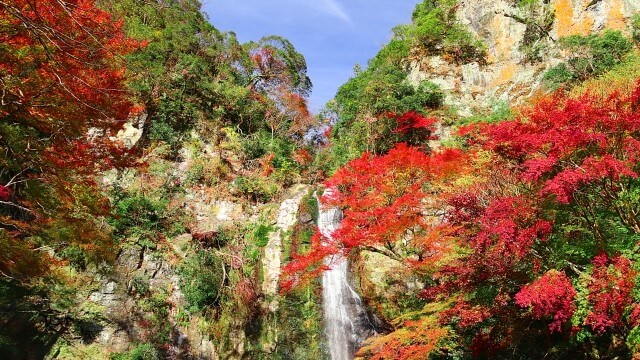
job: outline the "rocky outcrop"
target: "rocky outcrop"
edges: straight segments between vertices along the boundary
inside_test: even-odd
[[[534,7],[520,7],[512,0],[479,1],[475,0],[461,0],[457,9],[457,19],[487,45],[486,65],[475,62],[464,64],[453,64],[438,56],[425,56],[417,53],[409,62],[409,81],[415,85],[427,80],[439,85],[445,93],[445,104],[455,109],[460,116],[471,116],[475,111],[486,109],[501,101],[516,105],[535,94],[541,87],[542,74],[563,59],[554,46],[558,38],[576,34],[584,35],[606,29],[628,31],[629,19],[640,10],[640,2],[632,0],[562,0],[538,1]],[[537,52],[533,61],[531,51]]]
[[[131,115],[120,131],[116,134],[115,139],[122,141],[122,142],[127,149],[130,149],[136,145],[143,135],[144,129],[148,115],[146,111],[141,112],[133,115]]]
[[[226,200],[213,199],[203,190],[194,190],[188,189],[185,198],[185,206],[191,213],[192,226],[191,233],[204,233],[217,231],[223,226],[247,220],[247,216],[243,211],[242,204]]]
[[[184,297],[179,287],[179,277],[170,263],[157,254],[138,247],[126,247],[118,256],[113,273],[107,276],[99,277],[100,287],[87,298],[91,303],[102,308],[105,318],[95,339],[95,343],[111,352],[121,352],[130,350],[135,344],[153,334],[146,334],[145,310],[141,308],[136,294],[149,291],[156,293],[164,293],[167,297],[166,303],[168,307],[168,321],[171,326],[169,354],[177,358],[218,359],[215,344],[197,328],[197,321],[187,324],[179,322],[177,309],[184,307]]]
[[[282,243],[284,234],[288,231],[290,231],[297,221],[297,216],[300,203],[305,195],[309,193],[309,187],[304,185],[300,185],[291,189],[289,197],[281,203],[280,207],[277,214],[277,220],[275,226],[275,230],[269,233],[269,239],[264,251],[264,255],[262,259],[264,279],[262,285],[262,290],[267,299],[266,305],[270,312],[275,312],[278,307],[278,303],[275,297],[278,292],[278,284],[281,272],[282,258]]]

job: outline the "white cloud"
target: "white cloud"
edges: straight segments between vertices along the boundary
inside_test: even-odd
[[[346,12],[344,8],[338,1],[334,0],[323,0],[316,3],[315,4],[318,9],[323,11],[328,14],[338,18],[344,21],[349,24],[352,24],[352,21],[350,17]]]

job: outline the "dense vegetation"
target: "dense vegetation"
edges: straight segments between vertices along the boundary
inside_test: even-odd
[[[81,338],[89,345],[101,328],[109,324],[105,309],[86,300],[102,285],[95,279],[115,279],[124,283],[126,295],[137,300],[122,316],[123,326],[141,329],[131,336],[131,342],[144,344],[113,358],[159,359],[175,353],[175,325],[168,314],[177,312],[181,322],[200,321],[204,333],[220,342],[217,351],[228,351],[230,333],[252,321],[256,338],[264,334],[258,309],[260,253],[266,233],[258,237],[244,236],[268,222],[203,232],[195,228],[182,204],[186,194],[205,187],[256,205],[278,197],[286,186],[301,181],[310,160],[303,137],[315,120],[305,105],[311,86],[304,57],[285,39],[273,36],[241,45],[232,33],[223,33],[214,28],[200,11],[200,3],[194,0],[161,2],[93,0],[35,2],[12,0],[0,3],[0,82],[3,88],[0,112],[0,297],[0,353],[11,358],[42,358],[49,350],[62,357],[100,357],[99,353],[74,352],[70,341]],[[139,257],[138,267],[148,256],[172,261],[186,302],[184,308],[175,304],[166,289],[154,287],[149,274],[137,270],[134,274],[118,274],[118,267],[129,253]],[[143,135],[137,146],[131,149],[115,137],[128,119]],[[173,251],[168,240],[186,232],[194,238]],[[318,316],[317,309],[307,306],[307,313],[299,317],[312,327]],[[310,330],[298,339],[308,336],[317,348],[317,335]],[[176,173],[175,163],[185,160],[187,167]],[[265,350],[258,346],[250,349],[256,358]],[[298,351],[292,343],[278,351]],[[183,256],[173,261],[175,250]],[[300,311],[294,307],[282,311]]]
[[[445,93],[430,81],[412,85],[407,78],[409,61],[434,55],[449,63],[486,65],[486,46],[456,20],[457,0],[424,0],[415,7],[411,24],[395,27],[391,41],[344,85],[323,112],[332,126],[323,130],[305,104],[312,86],[304,58],[287,39],[272,35],[246,44],[210,25],[196,0],[88,0],[44,1],[6,0],[0,4],[0,353],[6,358],[67,358],[156,359],[182,356],[185,346],[211,341],[219,357],[263,359],[324,358],[318,280],[328,256],[340,253],[355,260],[365,252],[389,259],[403,268],[384,282],[412,283],[411,292],[389,286],[377,300],[394,304],[375,304],[391,331],[369,339],[357,355],[367,359],[564,358],[629,358],[640,355],[640,269],[638,242],[640,238],[640,54],[640,15],[631,20],[628,36],[617,30],[558,39],[556,47],[564,60],[543,75],[548,87],[561,89],[515,111],[499,105],[491,115],[456,119],[455,135],[431,149],[442,116],[456,111],[444,108]],[[318,205],[311,190],[301,200],[294,225],[289,231],[278,231],[278,203],[290,187],[319,180],[333,190],[322,201],[344,210],[344,218],[331,243],[316,231]],[[541,63],[554,19],[547,2],[518,0],[510,17],[526,26],[522,62]],[[282,238],[280,254],[286,263],[280,294],[265,291],[264,255],[274,233]],[[113,324],[126,331],[127,345],[119,351],[94,347],[99,333]],[[134,144],[122,142],[122,136],[133,128],[141,140]],[[220,220],[237,212],[245,214],[234,222]]]
[[[344,166],[325,184],[337,190],[324,200],[345,210],[342,227],[334,233],[335,242],[329,243],[317,235],[312,250],[288,266],[289,279],[285,286],[295,285],[321,267],[321,260],[331,254],[363,250],[379,252],[404,263],[424,280],[425,288],[417,294],[426,304],[405,315],[393,333],[373,340],[359,352],[369,359],[415,358],[429,352],[434,358],[465,357],[535,358],[549,357],[561,359],[576,355],[630,358],[637,351],[638,299],[637,294],[639,217],[638,212],[638,171],[640,83],[628,93],[614,92],[603,98],[588,93],[572,99],[558,93],[521,112],[513,119],[495,124],[474,124],[460,130],[459,135],[466,140],[462,148],[444,149],[429,154],[401,142],[385,154],[375,156],[368,153]]]
[[[326,204],[342,208],[345,217],[331,242],[316,232],[309,252],[300,253],[285,269],[284,288],[303,285],[324,269],[324,258],[339,253],[357,260],[365,253],[377,253],[402,265],[404,281],[421,283],[421,290],[413,292],[415,302],[397,302],[407,296],[390,289],[387,301],[396,302],[393,308],[381,306],[394,331],[368,340],[357,354],[365,359],[484,358],[524,359],[541,358],[631,358],[639,353],[639,282],[638,243],[639,235],[638,182],[640,138],[640,89],[634,40],[616,31],[607,30],[595,35],[563,37],[558,44],[567,61],[551,69],[544,77],[554,86],[563,83],[564,91],[548,94],[516,111],[500,110],[488,117],[477,116],[459,121],[455,135],[435,151],[426,145],[433,136],[437,113],[412,108],[390,107],[386,111],[407,111],[391,115],[384,148],[371,147],[338,168],[324,184],[334,190],[323,199]],[[360,116],[372,115],[368,108],[344,107],[344,92],[363,77],[359,74],[342,87],[335,101],[343,106],[336,128]],[[334,130],[328,147],[340,153],[349,135]],[[365,141],[374,141],[372,133],[361,134]],[[373,70],[385,49],[369,65]]]
[[[439,0],[437,1],[424,1],[416,6],[412,16],[412,23],[394,28],[393,37],[369,62],[365,70],[356,67],[355,75],[339,88],[334,101],[327,106],[328,115],[334,122],[331,132],[332,144],[330,152],[324,153],[321,157],[324,170],[332,171],[345,162],[355,158],[366,151],[376,154],[387,152],[400,137],[393,131],[397,124],[396,114],[402,114],[413,111],[424,114],[442,107],[444,96],[437,86],[427,81],[415,86],[408,82],[407,60],[412,57],[439,55],[448,61],[460,63],[477,62],[484,63],[485,46],[460,24],[456,20],[455,12],[457,0]]]

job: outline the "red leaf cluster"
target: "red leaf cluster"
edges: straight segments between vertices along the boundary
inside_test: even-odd
[[[610,259],[606,254],[602,254],[595,257],[593,263],[594,268],[591,276],[592,280],[588,287],[589,291],[589,303],[591,310],[585,320],[585,324],[591,327],[596,333],[601,334],[608,331],[616,331],[625,325],[624,314],[633,304],[632,291],[635,285],[636,271],[632,269],[630,260],[626,257],[620,256]]]
[[[397,122],[397,126],[394,132],[399,133],[406,134],[412,131],[419,130],[433,131],[433,126],[438,120],[434,118],[427,118],[416,112],[412,111],[403,114],[399,116],[392,114],[392,117],[395,117]]]
[[[525,110],[519,119],[479,127],[479,143],[486,149],[492,150],[505,159],[516,162],[520,165],[521,179],[533,183],[542,183],[541,195],[554,195],[559,202],[566,203],[571,201],[573,193],[580,187],[601,179],[609,179],[616,181],[622,177],[636,178],[637,174],[633,169],[633,165],[637,163],[640,150],[638,141],[635,136],[640,130],[640,114],[636,108],[639,96],[637,89],[632,95],[625,97],[615,93],[603,100],[587,94],[575,99],[564,98],[560,94],[544,100],[536,106]]]
[[[3,201],[9,201],[11,196],[11,190],[9,187],[0,185],[0,200]]]
[[[491,315],[491,311],[486,306],[472,305],[464,301],[459,301],[451,308],[443,312],[440,320],[445,323],[456,323],[461,328],[467,328],[472,327],[488,319]]]
[[[399,240],[406,230],[425,225],[423,212],[424,208],[422,201],[426,195],[422,188],[424,184],[436,178],[444,177],[463,166],[462,153],[454,150],[428,155],[416,148],[400,143],[386,154],[377,157],[367,154],[351,162],[337,172],[331,179],[326,182],[327,186],[338,189],[330,196],[323,199],[328,205],[338,206],[346,209],[344,220],[335,235],[336,239],[348,249],[364,245],[373,246]]]
[[[330,267],[324,265],[325,259],[333,254],[337,254],[340,250],[335,243],[329,243],[327,238],[321,235],[318,229],[311,238],[311,249],[304,255],[296,254],[292,255],[293,260],[284,266],[280,283],[280,286],[283,292],[287,292],[298,286],[306,283]]]
[[[4,24],[0,36],[0,42],[7,45],[0,49],[0,74],[4,80],[3,85],[5,92],[4,102],[8,105],[0,109],[0,117],[19,112],[24,122],[46,133],[54,132],[59,128],[51,119],[65,120],[64,132],[84,133],[87,123],[94,122],[91,126],[106,125],[114,127],[119,124],[111,119],[123,120],[127,115],[131,106],[123,89],[124,73],[123,68],[114,68],[120,57],[146,44],[126,37],[123,30],[123,22],[113,20],[110,14],[97,8],[92,0],[54,1],[42,1],[35,3],[23,0],[10,0],[0,4],[0,21]],[[7,26],[13,30],[6,32]]]
[[[607,250],[611,253],[595,257],[587,297],[588,309],[583,324],[598,334],[611,333],[624,334],[640,322],[640,305],[634,302],[632,294],[637,274],[631,259],[611,252],[606,232],[597,233],[602,217],[631,234],[640,234],[640,221],[632,190],[636,192],[640,158],[640,81],[630,97],[615,93],[603,99],[588,95],[572,98],[555,95],[522,112],[516,119],[495,124],[476,125],[462,130],[468,141],[466,151],[448,150],[428,154],[404,143],[379,156],[366,154],[342,167],[326,184],[336,190],[322,201],[344,210],[344,219],[331,244],[317,242],[309,253],[288,265],[284,272],[291,274],[318,269],[322,258],[337,252],[345,253],[354,248],[392,248],[396,243],[410,244],[412,251],[401,260],[418,273],[430,277],[425,288],[418,294],[422,299],[446,302],[449,308],[439,312],[441,322],[455,331],[474,354],[491,354],[491,350],[523,345],[520,331],[544,324],[531,322],[531,318],[548,322],[548,331],[538,331],[536,342],[553,333],[569,334],[567,323],[576,313],[577,292],[569,276],[588,273],[588,258],[581,254]],[[434,123],[415,114],[406,114],[398,118],[398,133],[405,134],[417,129],[428,129]],[[397,346],[410,349],[413,342],[399,343],[391,336],[385,346],[378,349],[385,354],[398,354]],[[574,235],[576,225],[594,230],[580,237],[581,244],[566,244]],[[582,247],[579,256],[569,250],[576,246]],[[524,317],[522,308],[529,309]]]
[[[571,318],[577,306],[573,303],[576,293],[569,278],[564,273],[554,270],[550,270],[532,283],[525,286],[515,295],[515,301],[519,306],[529,308],[534,318],[541,319],[551,317],[552,319],[549,328],[551,332],[562,332],[562,326]]]

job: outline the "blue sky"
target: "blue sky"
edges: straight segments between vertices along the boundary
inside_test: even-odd
[[[311,109],[316,111],[335,95],[336,89],[353,75],[354,64],[366,65],[367,60],[374,56],[381,47],[390,40],[392,27],[402,23],[409,23],[413,8],[421,0],[203,0],[203,9],[207,14],[215,27],[223,31],[234,31],[241,42],[255,40],[268,35],[280,35],[290,40],[299,52],[305,56],[310,76],[314,86],[310,101]]]

